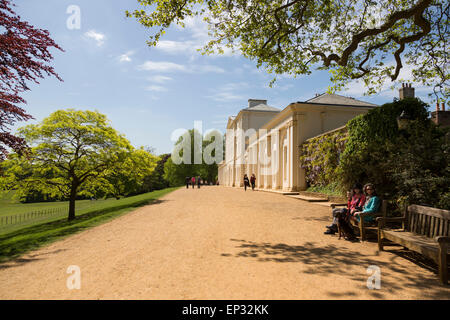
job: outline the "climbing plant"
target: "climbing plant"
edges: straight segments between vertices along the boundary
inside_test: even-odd
[[[307,183],[311,186],[325,186],[336,181],[336,177],[341,155],[345,148],[348,135],[347,130],[344,126],[344,128],[307,140],[302,146],[300,160],[302,168],[305,169]]]
[[[311,186],[333,187],[343,190],[347,189],[356,182],[364,183],[371,182],[376,186],[379,195],[392,200],[401,206],[412,203],[433,206],[445,209],[450,209],[450,168],[448,164],[450,159],[450,130],[436,126],[428,117],[427,104],[418,99],[409,98],[385,104],[349,121],[344,129],[332,132],[308,140],[301,146],[301,166],[305,169],[307,183]],[[404,112],[411,120],[405,128],[400,130],[397,123],[397,117]]]
[[[377,108],[372,109],[366,114],[360,115],[349,121],[347,125],[348,131],[348,140],[342,155],[337,174],[344,188],[348,188],[357,181],[362,183],[369,182],[373,183],[378,186],[379,191],[385,193],[390,193],[392,181],[391,176],[386,173],[385,163],[389,153],[387,149],[387,143],[397,143],[401,133],[398,128],[397,117],[404,112],[412,119],[416,119],[419,123],[429,123],[428,119],[427,104],[415,98],[407,98],[409,99],[396,100],[391,103],[387,103]]]

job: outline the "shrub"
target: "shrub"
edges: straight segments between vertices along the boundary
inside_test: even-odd
[[[344,150],[347,138],[347,130],[345,128],[336,131],[310,139],[302,146],[300,159],[301,167],[306,171],[306,180],[309,186],[326,186],[336,181],[337,171],[340,160],[340,155]]]

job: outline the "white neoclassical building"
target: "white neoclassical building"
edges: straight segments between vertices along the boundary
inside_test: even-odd
[[[248,99],[248,107],[240,111],[237,116],[230,117],[227,124],[225,158],[219,165],[218,179],[221,185],[242,187],[244,174],[256,174],[256,188],[263,189],[284,191],[288,192],[306,190],[306,184],[304,171],[300,166],[300,146],[305,140],[343,126],[351,119],[360,114],[363,114],[378,106],[370,103],[334,94],[322,94],[304,102],[295,102],[290,104],[282,110],[267,105],[267,100]]]

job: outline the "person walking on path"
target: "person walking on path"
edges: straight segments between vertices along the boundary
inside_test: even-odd
[[[197,177],[197,186],[199,190],[200,188],[200,177]]]
[[[253,192],[255,188],[256,178],[255,173],[254,175],[253,173],[250,179],[252,190]]]
[[[191,180],[193,190],[195,188],[195,184],[196,180],[195,177],[192,177]]]
[[[244,188],[245,192],[247,188],[250,184],[249,181],[247,174],[244,174]]]
[[[185,181],[186,185],[187,190],[188,189],[190,184],[190,179],[191,181],[190,177],[186,177]]]

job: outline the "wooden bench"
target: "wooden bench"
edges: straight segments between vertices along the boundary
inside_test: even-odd
[[[378,226],[378,242],[379,250],[382,251],[384,246],[384,240],[386,239],[401,245],[411,250],[424,255],[432,259],[438,264],[439,270],[439,277],[442,284],[447,284],[448,280],[448,268],[447,264],[450,247],[450,211],[416,205],[409,205],[403,217],[395,218],[384,218],[386,217],[377,218]],[[402,222],[402,229],[386,229],[386,222]]]
[[[367,216],[374,216],[375,218],[380,217],[386,218],[388,201],[386,200],[382,200],[380,208],[378,212],[379,213],[374,214],[370,213],[361,213],[360,216],[360,220],[359,224],[356,220],[350,219],[352,226],[356,228],[359,232],[361,239],[361,241],[365,241],[367,237],[366,238],[367,231],[371,231],[376,234],[377,230],[377,228],[376,224],[374,225],[364,222],[364,217]],[[341,203],[337,204],[332,204],[331,206],[333,210],[336,206],[347,206],[347,203]]]

